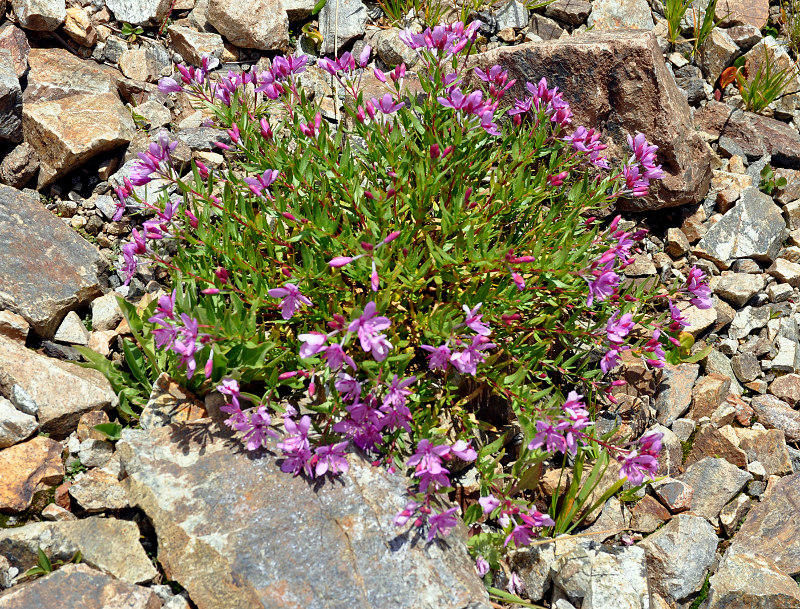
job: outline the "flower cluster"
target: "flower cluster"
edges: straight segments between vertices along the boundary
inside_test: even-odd
[[[205,344],[211,340],[210,335],[199,333],[199,325],[198,320],[184,313],[176,314],[175,309],[175,302],[176,294],[174,290],[171,295],[164,295],[159,298],[155,315],[147,320],[156,327],[152,331],[156,344],[160,348],[168,348],[179,356],[180,365],[185,366],[187,379],[191,379],[197,368],[195,357]],[[205,377],[210,378],[213,365],[213,347],[209,353],[204,369]]]
[[[657,459],[662,447],[662,432],[649,432],[640,438],[638,442],[638,449],[632,449],[626,454],[616,457],[622,465],[620,472],[620,478],[627,477],[630,483],[635,486],[642,484],[646,476],[653,480],[658,470],[658,464]]]
[[[476,375],[478,366],[485,361],[483,351],[497,347],[487,338],[491,333],[491,329],[482,319],[483,315],[478,313],[483,303],[479,303],[471,309],[466,305],[462,305],[466,316],[465,321],[454,328],[466,327],[476,333],[472,336],[466,335],[459,335],[447,339],[444,343],[437,347],[431,345],[423,344],[421,348],[428,352],[428,365],[431,370],[438,370],[447,371],[451,364],[460,374]],[[462,348],[459,352],[451,350],[451,341],[455,349]]]

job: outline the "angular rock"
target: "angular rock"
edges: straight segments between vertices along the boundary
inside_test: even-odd
[[[591,609],[619,609],[623,608],[642,609],[649,605],[648,573],[646,568],[644,551],[637,547],[626,547],[606,548],[592,544],[583,544],[556,560],[554,583],[573,602],[582,602],[581,606]],[[597,577],[596,573],[603,573],[603,577]]]
[[[79,316],[74,311],[70,311],[65,317],[54,336],[54,340],[65,343],[85,346],[88,345],[89,333]]]
[[[123,319],[123,315],[117,300],[117,294],[112,292],[93,300],[91,304],[92,318],[92,329],[102,331],[115,329]]]
[[[783,432],[775,429],[769,430],[748,429],[744,428],[735,430],[740,440],[739,447],[746,452],[749,461],[759,461],[764,467],[766,476],[776,475],[783,476],[793,473],[793,468]]]
[[[669,510],[673,513],[678,513],[686,511],[690,509],[694,493],[692,487],[680,480],[669,478],[666,478],[653,484],[652,488],[656,495]]]
[[[22,77],[28,69],[28,55],[30,48],[26,35],[22,30],[11,23],[6,22],[0,29],[0,49],[7,49],[11,54],[17,77]]]
[[[738,468],[724,459],[711,457],[707,457],[687,467],[680,479],[692,487],[694,492],[691,508],[692,512],[705,518],[716,525],[720,511],[733,497],[743,489],[747,482],[752,479],[752,475]]]
[[[692,405],[690,411],[689,418],[696,421],[705,416],[710,417],[724,401],[729,393],[731,385],[731,379],[727,376],[715,373],[710,373],[698,381],[692,389]]]
[[[337,2],[326,3],[319,14],[319,30],[323,38],[321,54],[332,54],[336,48],[340,49],[350,41],[364,33],[367,20],[367,11],[365,5],[359,0],[340,0],[338,7],[338,30],[337,26]]]
[[[16,189],[21,189],[27,185],[36,175],[39,169],[40,162],[37,154],[33,148],[28,144],[24,142],[17,146],[5,156],[0,164],[0,183],[5,184]]]
[[[146,588],[125,583],[82,564],[68,564],[44,577],[25,584],[14,587],[0,597],[0,609],[16,609],[62,607],[79,607],[86,609],[161,609],[162,603],[154,592]]]
[[[673,602],[683,599],[701,588],[708,570],[713,563],[718,542],[714,528],[703,518],[686,514],[680,514],[675,516],[663,527],[645,539],[638,546],[645,550],[651,590],[657,592],[664,598]]]
[[[132,505],[140,507],[152,521],[159,539],[158,557],[168,577],[182,584],[199,609],[222,607],[263,607],[310,606],[322,603],[329,607],[404,607],[426,609],[489,607],[488,597],[463,544],[465,529],[459,526],[447,539],[446,545],[418,543],[392,525],[392,519],[405,503],[405,481],[351,455],[349,472],[341,476],[337,483],[312,487],[304,479],[283,474],[268,453],[254,457],[233,449],[231,436],[208,429],[208,420],[161,428],[149,432],[126,430],[117,445]]]
[[[370,43],[379,57],[388,67],[392,68],[404,62],[408,68],[413,66],[418,62],[419,58],[416,52],[403,43],[399,36],[400,30],[396,28],[380,29],[370,37]]]
[[[736,143],[751,161],[756,160],[766,155],[772,155],[771,164],[776,167],[800,168],[800,134],[792,127],[780,121],[741,110],[736,110],[722,103],[710,101],[705,107],[695,113],[694,118],[695,124],[699,129],[717,137],[726,136]]]
[[[106,6],[111,10],[118,21],[130,23],[134,25],[147,25],[152,22],[161,21],[167,16],[170,11],[171,5],[171,0],[106,0]]]
[[[691,402],[692,388],[699,374],[699,364],[680,364],[676,366],[669,366],[663,369],[662,381],[659,386],[655,402],[659,423],[668,426],[688,410]]]
[[[761,375],[761,367],[757,358],[751,353],[743,353],[732,356],[731,365],[734,373],[739,381],[743,383],[748,383],[753,381]]]
[[[121,71],[126,77],[139,82],[157,82],[161,76],[169,76],[172,72],[172,65],[170,56],[166,49],[158,45],[151,44],[141,47],[130,49],[122,53],[119,59],[119,66]]]
[[[78,457],[82,465],[87,468],[104,467],[109,461],[113,455],[113,447],[110,442],[93,438],[89,438],[81,442],[78,453]],[[94,433],[99,433],[92,429]]]
[[[774,562],[778,569],[790,576],[800,574],[800,507],[796,499],[800,490],[800,473],[780,479],[762,501],[754,506],[750,511],[745,522],[735,536],[726,556],[745,554],[749,555],[756,554],[763,556]]]
[[[742,395],[742,387],[738,382],[732,369],[730,361],[725,355],[713,348],[703,363],[706,374],[710,374],[714,373],[726,377],[731,380],[730,392],[738,395]]]
[[[16,16],[21,26],[28,30],[42,31],[51,32],[57,29],[64,21],[66,17],[66,7],[65,0],[12,0],[12,5]]]
[[[22,141],[22,92],[11,52],[0,48],[0,141],[17,143]]]
[[[701,309],[693,305],[687,301],[679,303],[678,307],[682,315],[686,320],[688,325],[683,329],[695,338],[704,331],[715,324],[717,321],[718,315],[717,308]]]
[[[91,48],[97,43],[97,32],[92,23],[91,18],[85,10],[78,6],[67,8],[66,15],[66,19],[64,25],[64,31],[70,38],[82,46]]]
[[[92,61],[79,59],[64,49],[31,49],[28,58],[30,69],[28,76],[28,84],[22,97],[25,104],[37,101],[53,101],[74,95],[116,93],[116,87],[112,73]]]
[[[12,396],[13,387],[18,384],[38,406],[38,417],[42,430],[58,438],[62,438],[75,430],[81,414],[88,411],[106,409],[117,402],[116,395],[105,377],[97,371],[42,356],[10,340],[0,337],[0,394]]]
[[[17,410],[6,398],[0,396],[0,449],[6,448],[23,441],[30,437],[38,428],[38,423],[35,417]]]
[[[765,278],[761,274],[739,273],[730,273],[723,275],[711,284],[713,292],[734,306],[741,307],[755,295],[763,290],[766,284]]]
[[[529,25],[529,32],[540,37],[543,40],[552,40],[560,38],[564,31],[557,22],[542,15],[533,13]]]
[[[770,275],[782,282],[787,283],[793,287],[800,287],[800,264],[789,261],[783,258],[777,258],[767,271]]]
[[[708,457],[716,457],[724,459],[729,463],[741,468],[746,468],[748,460],[746,452],[738,447],[727,438],[713,425],[708,424],[701,427],[694,439],[691,451],[686,460],[687,467]]]
[[[654,25],[650,7],[646,0],[595,0],[592,5],[592,11],[587,20],[587,26],[597,31],[602,30],[627,29],[652,30]]]
[[[94,95],[77,95],[53,101],[43,101],[25,104],[23,108],[23,128],[26,140],[34,147],[41,161],[38,183],[40,189],[99,154],[111,151],[130,142],[134,134],[135,126],[130,114],[115,93]]]
[[[716,573],[711,577],[706,609],[735,609],[739,608],[790,609],[800,606],[800,589],[795,581],[784,573],[769,559],[758,555],[730,554],[725,557]]]
[[[739,48],[725,31],[719,28],[714,28],[699,50],[698,55],[698,63],[712,84],[716,83],[724,69],[731,65],[739,54]]]
[[[193,29],[180,26],[172,25],[167,30],[170,36],[170,47],[182,56],[186,62],[200,67],[203,54],[217,58],[221,57],[224,50],[223,38],[217,34],[201,32]]]
[[[20,444],[15,445],[0,451],[0,512],[16,513],[24,511],[30,506],[34,493],[48,485],[58,484],[64,476],[64,468],[61,458],[62,447],[59,442],[40,436]]]
[[[651,533],[671,518],[670,512],[655,499],[647,495],[638,501],[631,512],[631,520],[630,529],[644,533]]]
[[[611,157],[628,158],[624,133],[645,132],[649,141],[659,146],[658,160],[663,166],[665,177],[659,184],[655,199],[649,197],[623,203],[638,209],[655,209],[699,201],[705,195],[711,178],[710,151],[693,128],[689,106],[664,63],[662,54],[652,33],[630,30],[587,32],[576,37],[495,49],[474,58],[475,64],[484,69],[494,64],[501,64],[517,82],[507,95],[523,97],[526,82],[537,82],[545,76],[550,86],[557,85],[574,112],[573,124],[594,125],[605,134],[614,134],[608,152]]]
[[[790,442],[800,442],[800,412],[792,409],[787,403],[772,395],[759,395],[752,398],[751,405],[757,417],[757,421],[763,425],[768,429],[778,429],[784,432],[786,440]]]
[[[25,342],[30,328],[28,322],[21,316],[6,310],[0,310],[0,335],[18,342]]]
[[[585,0],[555,0],[547,5],[545,9],[545,14],[549,17],[556,19],[569,25],[576,26],[580,25],[585,21],[592,11],[592,4]]]
[[[720,513],[720,522],[725,532],[729,537],[733,535],[749,510],[752,506],[753,502],[750,497],[742,493],[724,507]]]
[[[715,17],[724,27],[749,25],[760,30],[766,25],[769,17],[769,0],[719,0],[716,6]]]
[[[779,207],[773,203],[771,198],[755,188],[748,188],[743,193],[737,204],[718,221],[699,242],[695,251],[698,256],[711,260],[726,267],[733,258],[751,258],[764,262],[770,262],[775,259],[785,236],[785,223]]]
[[[173,423],[193,421],[208,415],[204,404],[193,395],[185,390],[166,373],[162,373],[153,385],[153,389],[147,403],[140,416],[140,424],[143,429],[152,429],[165,426]]]
[[[288,33],[289,21],[281,0],[209,0],[207,16],[209,23],[227,40],[238,47],[265,50],[277,50],[286,48],[288,44]],[[352,10],[344,1],[341,5],[343,15]],[[366,13],[364,9],[364,24],[366,21]]]
[[[786,402],[793,407],[797,407],[800,402],[800,374],[787,374],[777,378],[770,384],[769,389],[770,393],[780,399]]]
[[[138,526],[133,522],[110,518],[91,517],[83,519],[68,521],[30,523],[18,528],[0,529],[0,555],[6,556],[12,565],[24,571],[37,563],[37,548],[41,547],[52,560],[69,561],[77,550],[81,551],[83,563],[106,572],[127,583],[142,583],[150,581],[158,574],[139,541],[140,533]]]
[[[114,476],[100,469],[91,469],[76,478],[69,488],[69,494],[81,507],[89,513],[123,509],[129,506],[128,497],[124,487]]]

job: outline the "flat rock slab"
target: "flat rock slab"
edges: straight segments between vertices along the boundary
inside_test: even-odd
[[[772,156],[771,163],[774,167],[800,168],[800,134],[790,125],[777,120],[741,110],[737,110],[723,103],[711,101],[706,106],[695,113],[694,120],[699,129],[718,137],[728,137],[736,143],[751,161],[758,159],[768,154]]]
[[[800,412],[792,409],[787,403],[772,395],[755,396],[752,400],[751,405],[757,417],[757,421],[769,429],[778,429],[784,432],[786,441],[792,442],[796,442],[800,441]]]
[[[47,486],[59,483],[64,475],[64,467],[61,458],[62,446],[59,442],[39,436],[28,441],[0,451],[0,512],[13,513],[22,512],[30,506],[34,493]]]
[[[509,99],[526,97],[525,82],[536,83],[545,76],[550,87],[557,86],[574,111],[573,125],[600,128],[610,146],[607,152],[611,156],[626,160],[630,153],[625,140],[627,134],[644,133],[649,141],[659,147],[657,161],[663,165],[665,178],[659,182],[656,196],[623,203],[638,209],[656,209],[696,202],[703,198],[711,181],[710,151],[694,129],[688,104],[665,65],[662,53],[652,33],[636,30],[614,30],[583,33],[569,38],[498,48],[473,58],[473,64],[484,69],[497,63],[509,71],[509,77],[517,79],[517,83],[507,94]]]
[[[304,479],[282,473],[271,454],[246,454],[237,439],[215,429],[207,419],[146,431],[126,430],[117,446],[132,506],[141,507],[153,523],[158,537],[158,558],[168,578],[181,583],[199,609],[261,608],[270,609],[382,609],[386,607],[416,609],[487,609],[490,601],[466,551],[462,526],[441,542],[425,544],[425,538],[396,529],[391,520],[405,504],[405,481],[350,454],[350,471],[335,480],[312,485]]]
[[[706,457],[701,460],[688,466],[680,479],[693,488],[693,497],[691,507],[692,512],[706,518],[713,524],[717,524],[720,511],[731,499],[743,489],[747,482],[752,479],[752,475],[740,469],[722,458]]]
[[[106,410],[116,403],[116,395],[108,381],[100,372],[40,355],[15,342],[0,336],[0,393],[10,399],[15,385],[20,386],[38,407],[38,418],[41,429],[57,438],[64,438],[76,429],[81,414],[94,410]]]
[[[730,609],[749,608],[792,609],[800,606],[800,589],[794,580],[781,572],[771,561],[762,556],[740,555],[728,555],[722,562],[719,569],[710,579],[707,609]]]
[[[20,315],[27,320],[36,332],[45,338],[52,338],[66,312],[86,304],[101,294],[97,275],[104,263],[98,251],[47,210],[34,198],[7,186],[0,185],[0,309],[7,309]]]
[[[733,539],[727,555],[742,554],[758,554],[772,560],[781,571],[790,576],[800,575],[800,499],[800,473],[782,478],[777,482],[766,498],[751,509],[744,523]]]
[[[36,101],[53,101],[74,95],[114,93],[117,89],[111,72],[93,61],[80,59],[65,49],[31,49],[26,58],[30,67],[28,74],[28,83],[23,95],[25,105]]]
[[[0,529],[0,555],[5,556],[11,565],[23,572],[36,565],[38,548],[42,548],[53,561],[58,560],[69,561],[79,549],[82,555],[82,563],[110,574],[128,583],[142,583],[150,581],[158,574],[139,541],[140,533],[137,523],[111,518],[89,517],[85,519],[54,522],[33,522],[17,528]]]
[[[125,583],[82,564],[70,564],[62,567],[47,576],[28,583],[13,587],[0,596],[0,609],[54,609],[60,607],[71,607],[85,609],[160,609],[163,605],[154,592],[150,589]]]

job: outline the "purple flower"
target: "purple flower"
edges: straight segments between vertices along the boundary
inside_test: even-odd
[[[183,90],[182,86],[178,84],[176,80],[170,77],[164,77],[159,80],[158,84],[158,88],[160,92],[167,94],[175,92],[179,92]]]
[[[615,312],[613,316],[608,320],[606,328],[607,338],[612,344],[620,345],[624,343],[624,340],[633,329],[635,324],[631,313],[626,313],[619,318],[619,312]]]
[[[607,269],[600,273],[594,281],[587,280],[589,288],[589,294],[587,297],[586,306],[592,306],[595,299],[602,302],[611,295],[619,284],[620,278],[613,270]]]
[[[491,333],[491,329],[482,320],[482,314],[478,314],[477,312],[483,304],[479,302],[474,308],[470,309],[467,305],[463,305],[462,308],[466,315],[465,323],[463,324],[478,334],[484,336],[489,336]]]
[[[348,332],[357,332],[362,349],[366,352],[371,352],[376,361],[383,361],[392,347],[385,335],[379,332],[388,328],[392,325],[388,318],[381,316],[377,316],[376,306],[374,302],[370,301],[365,307],[363,313],[356,319],[351,322],[348,327]]]
[[[275,181],[279,175],[279,170],[271,170],[267,169],[262,174],[255,177],[245,177],[244,182],[248,184],[248,188],[257,196],[261,196],[266,198],[269,194],[268,189]]]
[[[328,335],[318,332],[313,332],[309,333],[297,335],[299,340],[303,341],[299,350],[299,357],[304,359],[312,356],[323,350],[323,346],[328,339]]]
[[[694,265],[690,270],[687,279],[685,289],[696,297],[689,301],[699,309],[707,309],[712,308],[711,291],[707,283],[704,282],[705,273]]]
[[[463,440],[459,440],[451,446],[450,454],[466,462],[473,462],[477,457],[477,452],[471,447],[470,443]]]
[[[684,317],[682,313],[674,303],[671,299],[668,302],[671,319],[671,328],[676,331],[682,327],[687,327],[692,324]]]
[[[343,400],[348,401],[355,401],[359,399],[361,395],[361,384],[348,374],[343,372],[338,375],[334,385],[336,389],[340,394]]]
[[[562,421],[554,426],[551,421],[538,420],[536,424],[537,433],[528,445],[529,450],[544,447],[547,452],[566,452],[568,447],[563,432],[565,427],[569,427],[568,423]]]
[[[407,462],[408,467],[415,467],[415,472],[414,477],[420,478],[420,490],[424,493],[427,489],[430,482],[435,482],[441,487],[447,487],[451,484],[448,477],[449,471],[442,466],[442,458],[450,453],[450,447],[443,445],[433,445],[428,439],[423,439],[418,444],[415,453],[411,456]]]
[[[349,464],[345,456],[345,451],[347,446],[347,442],[340,442],[340,443],[329,445],[323,445],[317,448],[315,452],[316,463],[315,470],[315,476],[320,477],[329,472],[333,475],[337,475],[341,473],[346,472],[349,468]]]
[[[505,548],[512,539],[516,547],[519,548],[529,545],[530,541],[533,536],[533,532],[531,528],[525,524],[516,524],[514,527],[506,538],[504,544]]]
[[[268,290],[268,296],[275,298],[282,298],[281,307],[282,318],[286,320],[290,319],[297,310],[303,305],[312,305],[312,303],[308,298],[301,294],[299,289],[295,284],[286,282],[282,288],[275,288]]]
[[[253,412],[251,412],[244,438],[248,450],[253,451],[261,447],[267,447],[267,437],[277,438],[278,434],[269,427],[271,422],[268,412],[265,406],[261,405]]]
[[[310,477],[313,471],[309,462],[312,456],[308,439],[308,434],[310,427],[310,417],[305,415],[297,423],[289,417],[284,417],[284,427],[287,433],[282,442],[277,443],[278,449],[282,451],[285,458],[281,465],[281,471],[291,473],[296,476],[303,470]]]
[[[454,515],[458,508],[453,507],[439,513],[434,512],[430,517],[429,522],[430,528],[428,533],[427,540],[432,541],[438,535],[447,536],[450,532],[458,523],[458,519]]]
[[[404,526],[415,514],[420,505],[417,501],[409,500],[406,504],[403,510],[402,510],[395,516],[394,521],[395,526]]]
[[[422,349],[427,351],[431,354],[428,356],[428,365],[430,370],[447,370],[450,364],[451,352],[447,344],[446,343],[438,347],[434,347],[430,345],[421,345]]]
[[[478,556],[476,560],[476,570],[480,577],[484,577],[489,571],[490,567],[489,563],[485,560],[483,556]]]
[[[618,459],[622,464],[619,475],[620,479],[627,477],[630,483],[635,486],[641,485],[646,476],[653,480],[658,470],[658,464],[657,459],[653,456],[645,454],[640,454],[634,450],[627,455],[618,457]]]
[[[416,376],[412,376],[401,381],[395,373],[383,402],[383,406],[394,408],[405,405],[407,396],[413,392],[408,387],[416,381]]]
[[[317,61],[317,66],[334,76],[340,71],[349,72],[355,70],[355,62],[350,52],[344,52],[341,57],[337,59],[323,58]]]
[[[616,349],[611,348],[604,355],[600,362],[600,367],[603,373],[606,374],[611,370],[617,367],[620,363],[620,352]]]
[[[345,363],[353,369],[357,367],[353,359],[345,353],[341,345],[337,343],[334,343],[326,347],[321,358],[325,359],[328,365],[331,370],[339,370],[343,365]]]
[[[487,338],[478,334],[473,339],[471,344],[466,347],[463,351],[455,353],[451,356],[451,362],[458,371],[463,374],[469,374],[475,376],[477,372],[477,366],[485,361],[482,351],[497,347],[494,343],[489,342]]]
[[[381,110],[385,114],[390,114],[395,112],[405,106],[405,102],[395,102],[393,97],[390,93],[386,93],[379,99],[373,97],[371,101],[373,105]]]
[[[481,506],[483,510],[484,515],[489,516],[496,508],[500,506],[500,501],[491,494],[484,497],[479,498],[478,502]]]
[[[512,572],[509,577],[506,589],[509,593],[518,595],[523,593],[525,590],[525,585],[523,581],[520,577],[516,572]]]

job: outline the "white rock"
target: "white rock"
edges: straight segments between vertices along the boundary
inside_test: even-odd
[[[146,25],[152,21],[158,21],[166,17],[170,9],[171,4],[171,0],[106,0],[106,6],[111,10],[118,21],[130,23],[134,25]]]
[[[84,346],[88,345],[89,335],[88,331],[79,316],[74,311],[70,311],[66,316],[59,327],[54,337],[56,341]]]
[[[0,395],[0,449],[9,447],[22,441],[31,436],[38,428],[38,423],[35,417],[24,413],[16,409],[11,402]]]
[[[333,54],[336,45],[340,49],[349,41],[365,32],[367,17],[367,9],[360,0],[333,0],[326,3],[319,14],[320,32],[323,37],[322,54]],[[338,44],[333,43],[335,37]],[[337,18],[337,7],[338,9],[338,21]]]
[[[19,385],[15,384],[12,386],[10,400],[17,409],[26,414],[34,416],[38,415],[39,408],[37,402]]]
[[[65,0],[12,0],[13,9],[21,27],[25,29],[39,31],[54,31],[66,20],[66,5]]]
[[[92,315],[92,329],[102,331],[115,329],[124,317],[117,301],[117,295],[112,292],[92,301],[91,305]]]

